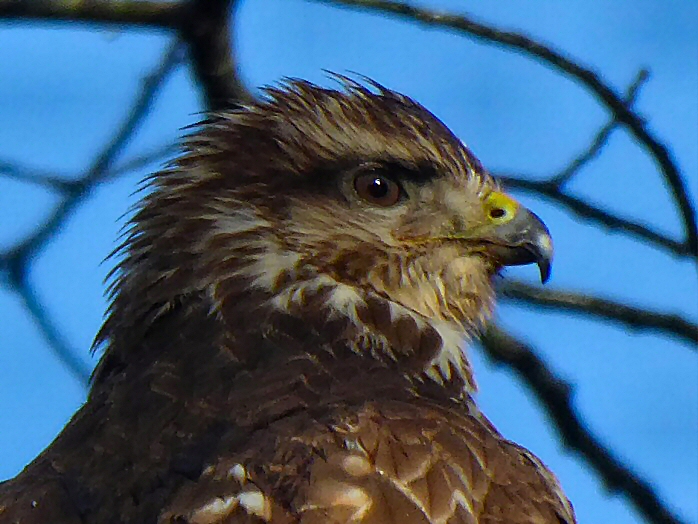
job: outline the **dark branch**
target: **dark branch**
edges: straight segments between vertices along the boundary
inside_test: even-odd
[[[681,524],[680,519],[664,506],[657,494],[648,482],[641,478],[626,466],[584,426],[572,403],[572,389],[570,385],[557,377],[532,348],[492,325],[482,337],[482,344],[488,357],[496,363],[503,364],[512,369],[535,396],[555,426],[565,447],[578,454],[595,470],[608,490],[624,494],[638,511],[648,522],[658,524]]]
[[[0,0],[0,20],[10,20],[52,22],[78,22],[102,25],[175,29],[180,26],[184,11],[182,2],[151,1],[139,0],[118,0],[106,1],[84,0],[43,0],[39,1],[25,0]]]
[[[4,160],[0,160],[0,175],[9,178],[19,181],[39,185],[56,192],[63,193],[71,192],[73,183],[66,176],[62,176],[52,171],[43,170],[20,165],[14,162]]]
[[[172,142],[168,142],[167,144],[154,148],[150,151],[130,158],[122,163],[117,165],[112,168],[110,173],[112,177],[117,177],[130,172],[140,169],[156,162],[161,162],[173,156],[178,151],[179,147],[178,143]]]
[[[28,282],[26,266],[20,266],[15,260],[15,265],[10,265],[8,269],[8,283],[10,288],[17,293],[25,307],[38,327],[58,361],[62,363],[80,384],[87,388],[89,381],[90,371],[83,361],[79,359],[69,345],[63,338],[60,331],[49,316],[46,309],[39,301],[34,290]]]
[[[111,175],[109,170],[115,160],[150,112],[151,106],[165,82],[183,60],[182,44],[177,41],[173,41],[156,68],[141,81],[141,91],[126,119],[112,139],[93,163],[85,180],[87,184],[94,185],[95,181]]]
[[[643,225],[619,217],[593,206],[586,201],[573,196],[565,191],[564,186],[581,168],[596,157],[601,151],[611,134],[618,124],[617,120],[612,120],[601,128],[588,148],[559,173],[544,181],[536,181],[528,177],[519,177],[503,175],[498,176],[503,183],[511,189],[529,192],[546,197],[565,207],[582,218],[598,222],[607,227],[624,233],[639,237],[644,241],[655,244],[663,249],[667,249],[680,256],[690,256],[691,254],[684,243],[672,239]],[[633,104],[639,89],[648,77],[648,73],[642,69],[627,90],[626,98],[628,104]]]
[[[231,44],[231,7],[235,2],[231,0],[193,0],[189,5],[190,12],[181,28],[182,38],[188,43],[192,69],[195,78],[203,93],[204,106],[208,110],[218,110],[233,107],[242,102],[250,100],[251,96],[241,82],[236,67]]]
[[[626,126],[641,145],[648,151],[662,173],[663,177],[671,192],[680,212],[686,234],[686,249],[693,257],[698,257],[698,228],[696,224],[696,213],[687,191],[683,178],[668,148],[649,131],[643,119],[631,110],[621,96],[602,81],[596,73],[550,47],[519,33],[497,29],[461,15],[444,14],[411,6],[404,3],[388,0],[318,0],[324,3],[357,8],[386,13],[427,25],[451,29],[481,40],[499,45],[530,56],[573,78],[595,95],[613,114],[615,120]]]
[[[587,221],[594,222],[611,230],[635,237],[643,241],[669,251],[675,255],[681,257],[698,258],[698,254],[692,252],[685,243],[673,239],[645,225],[618,216],[601,209],[560,189],[558,185],[549,181],[537,181],[524,177],[513,176],[497,173],[496,176],[507,188],[537,195],[548,199],[552,202],[562,206],[575,215]]]
[[[698,326],[677,314],[669,314],[636,307],[606,299],[567,291],[546,289],[517,281],[507,280],[499,289],[503,298],[518,302],[522,302],[535,306],[546,309],[576,313],[586,316],[601,318],[624,325],[633,329],[653,331],[663,335],[668,335],[676,337],[698,347]]]
[[[183,0],[178,2],[121,0],[104,1],[94,0],[44,0],[40,2],[13,0],[0,0],[0,20],[14,21],[19,20],[51,22],[77,22],[102,25],[134,28],[143,27],[176,31],[188,45],[193,74],[203,93],[205,107],[209,110],[219,110],[249,100],[251,96],[242,83],[237,72],[232,45],[231,12],[236,0]]]
[[[114,176],[110,168],[123,148],[139,127],[149,112],[150,106],[163,83],[181,60],[180,44],[177,42],[172,45],[157,68],[143,80],[142,90],[126,119],[112,139],[97,157],[85,176],[72,183],[70,192],[66,193],[49,218],[31,235],[8,252],[0,255],[3,268],[8,276],[8,284],[18,292],[59,360],[64,363],[79,379],[83,374],[84,367],[73,355],[41,308],[26,280],[29,266],[32,259],[56,233],[71,214],[96,186]]]
[[[112,139],[94,161],[87,174],[72,185],[73,191],[57,205],[53,213],[40,228],[11,251],[10,258],[16,258],[25,262],[38,251],[55,233],[74,210],[98,184],[112,178],[109,168],[128,141],[138,128],[148,113],[151,105],[161,85],[181,60],[180,44],[175,43],[170,48],[156,70],[144,78],[141,93],[126,119]]]
[[[608,141],[612,132],[618,127],[619,123],[616,119],[612,119],[598,131],[587,150],[571,161],[568,166],[559,173],[550,178],[550,182],[555,184],[561,188],[568,182],[587,164],[599,155],[601,151]],[[633,106],[637,97],[640,87],[649,79],[649,72],[646,70],[641,70],[627,90],[625,100],[629,107]]]

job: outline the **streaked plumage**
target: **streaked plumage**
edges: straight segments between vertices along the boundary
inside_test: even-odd
[[[134,217],[115,274],[109,316],[97,339],[105,349],[87,402],[50,447],[14,479],[0,485],[0,523],[243,523],[444,523],[573,524],[573,511],[552,474],[530,452],[503,438],[478,409],[472,397],[475,387],[463,346],[489,316],[494,302],[492,282],[503,265],[538,262],[545,278],[552,250],[547,230],[537,218],[501,192],[470,151],[441,122],[414,101],[374,84],[362,85],[343,78],[344,90],[323,89],[298,80],[268,91],[266,99],[238,110],[214,115],[186,140],[184,154],[168,169],[149,178],[149,191]]]

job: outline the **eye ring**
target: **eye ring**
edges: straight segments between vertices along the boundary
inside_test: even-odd
[[[371,204],[382,207],[390,207],[396,204],[400,201],[402,195],[402,191],[398,183],[387,176],[377,171],[362,172],[354,178],[354,188],[359,197]]]

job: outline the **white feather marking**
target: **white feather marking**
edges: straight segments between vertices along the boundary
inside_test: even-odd
[[[328,304],[335,312],[352,320],[353,323],[360,324],[356,307],[365,303],[360,294],[352,287],[342,284],[335,283],[334,289],[328,300]]]
[[[429,365],[429,369],[426,370],[428,375],[438,382],[442,382],[444,378],[451,379],[451,363],[461,376],[467,377],[469,373],[465,366],[467,366],[464,353],[465,334],[452,323],[433,321],[429,323],[437,332],[441,338],[442,342],[441,348],[437,356],[433,359]]]
[[[193,524],[210,524],[221,521],[231,513],[238,505],[238,498],[233,496],[222,498],[216,498],[191,513],[188,520]]]
[[[411,501],[414,505],[425,517],[429,518],[430,515],[425,506],[419,499],[411,488],[405,484],[390,476],[385,476],[384,474],[384,478],[390,482],[396,490],[403,494],[407,499]]]
[[[301,257],[298,253],[289,251],[270,235],[264,233],[274,229],[273,224],[256,214],[254,210],[245,207],[230,215],[230,210],[226,208],[227,215],[222,218],[217,217],[217,221],[211,238],[220,236],[231,237],[231,248],[227,257],[221,261],[239,256],[235,251],[235,247],[242,241],[234,238],[241,234],[259,232],[259,238],[245,238],[243,246],[257,248],[261,254],[253,256],[245,266],[234,274],[251,278],[255,287],[273,292],[281,275],[288,272],[293,273],[298,267]],[[204,239],[200,242],[204,245],[211,239]],[[244,203],[239,203],[242,208]]]
[[[289,272],[293,273],[297,268],[302,257],[298,254],[293,252],[284,252],[279,249],[267,249],[265,253],[257,257],[255,261],[246,268],[244,272],[249,274],[254,277],[253,285],[260,288],[274,293],[279,277],[284,273]]]
[[[337,505],[341,505],[355,507],[356,509],[352,516],[352,520],[358,520],[363,518],[370,509],[372,505],[372,499],[362,488],[356,487],[348,487],[333,501]]]
[[[450,506],[452,510],[452,513],[455,513],[457,507],[460,506],[466,509],[469,513],[473,515],[475,514],[474,509],[469,498],[465,494],[462,490],[457,489],[452,492],[451,502]]]
[[[373,505],[373,500],[365,490],[355,485],[343,482],[339,482],[329,479],[323,479],[320,483],[316,483],[310,494],[308,501],[304,506],[300,508],[301,512],[330,509],[342,506],[352,509],[353,513],[347,522],[358,522],[366,515]]]
[[[395,477],[387,476],[383,477],[392,484],[395,489],[399,491],[417,507],[429,521],[435,524],[447,524],[453,516],[459,506],[464,508],[472,515],[474,515],[473,508],[466,494],[460,489],[453,486],[453,490],[449,501],[449,512],[442,515],[436,515],[431,511],[428,510],[428,505],[420,499],[409,484],[419,477],[423,478],[427,475],[429,468],[434,465],[427,461],[427,469],[420,468],[420,473],[408,479],[399,480]],[[463,486],[468,484],[463,481]],[[462,470],[460,475],[463,479]]]
[[[238,463],[231,467],[228,473],[228,477],[236,479],[239,482],[244,485],[247,481],[247,472],[244,466]]]
[[[268,498],[260,491],[256,490],[252,491],[248,491],[241,493],[238,497],[239,503],[248,513],[256,516],[266,521],[271,520],[271,505]]]
[[[411,315],[405,307],[393,301],[389,301],[389,310],[392,322],[394,322],[405,316],[410,316],[416,321],[420,320],[414,315]],[[421,327],[421,326],[418,322],[418,326]]]
[[[330,508],[334,506],[345,506],[354,508],[354,512],[352,515],[352,520],[360,520],[369,511],[373,503],[371,498],[364,489],[350,484],[328,481],[323,486],[321,490],[321,498],[323,502],[322,506]]]
[[[287,312],[294,306],[300,305],[304,294],[317,292],[323,288],[332,288],[327,300],[327,305],[333,315],[349,318],[353,323],[360,324],[356,308],[364,303],[363,297],[353,288],[340,283],[327,275],[320,275],[311,279],[287,287],[272,298],[272,303],[277,309]]]

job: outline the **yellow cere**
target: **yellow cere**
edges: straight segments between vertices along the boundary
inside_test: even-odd
[[[520,205],[517,201],[505,194],[500,192],[491,192],[486,198],[484,204],[487,216],[492,224],[503,224],[508,222],[514,218],[520,206]]]

